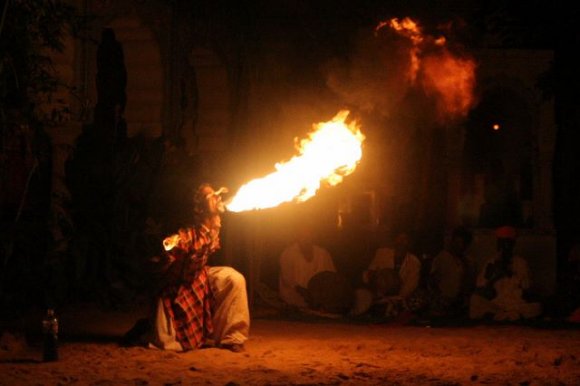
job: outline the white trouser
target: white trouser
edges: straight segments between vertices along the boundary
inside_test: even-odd
[[[246,284],[244,276],[231,267],[209,267],[209,280],[215,301],[213,311],[214,339],[216,344],[243,344],[249,337],[250,320],[246,287]]]
[[[214,301],[212,318],[213,320],[214,334],[213,338],[216,345],[222,344],[243,344],[249,337],[250,322],[245,277],[232,267],[208,267],[208,273],[209,283],[213,292]],[[151,345],[161,349],[177,351],[182,351],[181,343],[177,342],[172,322],[165,312],[161,298],[156,305],[152,335],[149,340]]]
[[[540,303],[527,303],[523,301],[518,302],[506,303],[498,301],[498,299],[488,300],[477,294],[472,294],[470,301],[470,309],[469,313],[471,319],[479,319],[485,316],[485,314],[489,313],[493,315],[494,320],[499,321],[509,320],[514,321],[521,318],[525,319],[532,318],[539,316],[542,311],[542,307]]]

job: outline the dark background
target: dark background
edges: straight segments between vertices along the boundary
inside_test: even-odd
[[[126,100],[122,59],[115,61],[115,45],[105,47],[112,62],[101,64],[101,75],[109,80],[99,94],[93,119],[87,122],[66,165],[64,177],[70,193],[60,208],[51,207],[52,153],[51,139],[47,132],[70,112],[61,111],[47,119],[40,119],[34,108],[36,94],[56,89],[56,82],[44,68],[50,65],[50,55],[44,56],[42,49],[60,50],[62,38],[71,25],[77,39],[85,39],[94,17],[55,1],[2,1],[3,17],[0,37],[2,134],[0,211],[1,223],[1,257],[0,296],[2,313],[13,315],[30,308],[94,301],[109,307],[124,307],[148,292],[148,258],[159,254],[160,238],[189,220],[189,195],[196,183],[216,177],[208,174],[204,161],[186,154],[178,130],[165,129],[162,137],[153,140],[137,136],[128,138],[122,122],[115,115],[115,105],[123,108]],[[383,19],[408,16],[420,19],[426,33],[440,31],[443,24],[452,23],[448,39],[467,52],[485,48],[554,50],[552,67],[538,79],[537,86],[547,99],[553,98],[555,104],[556,140],[553,168],[553,195],[554,223],[557,237],[558,275],[564,276],[569,248],[580,239],[580,135],[577,8],[557,1],[309,1],[173,1],[133,1],[133,5],[169,15],[177,34],[187,36],[190,26],[205,26],[211,39],[228,43],[225,56],[244,64],[276,42],[294,55],[284,58],[293,83],[326,90],[326,81],[319,70],[333,60],[349,61],[353,58],[361,31],[371,30]],[[244,92],[234,101],[240,124],[231,131],[232,153],[236,153],[236,139],[244,136]],[[352,253],[366,253],[374,245],[364,238],[364,230],[355,230],[347,236],[362,245]],[[217,177],[217,181],[236,187],[250,176],[243,173],[234,176],[227,171]],[[22,124],[29,129],[18,131],[17,142],[8,141]],[[237,262],[239,269],[248,274],[247,262]],[[261,219],[244,221],[274,221],[267,212]],[[243,159],[245,155],[242,151],[229,161]],[[177,63],[181,56],[168,54]],[[239,67],[240,80],[246,69]],[[436,235],[439,245],[443,235]]]

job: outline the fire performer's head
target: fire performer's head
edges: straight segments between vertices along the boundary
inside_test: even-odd
[[[198,224],[202,224],[212,228],[219,228],[221,225],[220,214],[226,210],[221,198],[221,194],[227,192],[227,189],[223,187],[216,191],[212,187],[209,183],[204,183],[199,186],[194,195],[193,200],[195,222]]]

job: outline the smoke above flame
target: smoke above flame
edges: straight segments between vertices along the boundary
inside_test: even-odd
[[[447,52],[438,56],[428,56],[423,61],[423,85],[427,93],[433,94],[437,96],[438,111],[446,117],[453,118],[466,116],[469,111],[474,104],[475,68],[475,63],[468,59],[463,59],[454,57]]]
[[[374,37],[364,36],[360,39],[355,53],[349,62],[334,62],[329,65],[327,81],[329,87],[339,94],[348,102],[364,110],[372,110],[387,116],[393,116],[399,112],[407,94],[411,88],[419,90],[434,101],[437,108],[435,116],[442,121],[465,117],[475,102],[474,94],[476,65],[474,60],[466,55],[457,53],[457,47],[451,49],[445,36],[436,36],[424,33],[419,22],[410,18],[399,19],[395,18],[378,23],[374,30]]]
[[[275,207],[286,202],[301,202],[313,197],[323,184],[333,186],[343,181],[344,177],[350,174],[354,171],[362,156],[362,143],[365,139],[356,120],[345,123],[350,111],[342,110],[328,122],[321,122],[313,125],[313,131],[309,133],[307,137],[297,142],[296,147],[299,154],[287,161],[275,165],[276,171],[261,178],[255,179],[242,186],[231,200],[225,204],[229,211],[237,212]]]
[[[447,47],[445,36],[436,37],[422,33],[421,29],[418,23],[410,18],[405,18],[401,20],[395,18],[385,22],[379,23],[375,29],[375,36],[386,26],[410,42],[408,78],[412,85],[419,81],[426,93],[436,98],[439,112],[444,118],[452,118],[465,116],[474,103],[475,71],[475,63],[472,59],[452,54]],[[421,77],[417,77],[420,71]]]

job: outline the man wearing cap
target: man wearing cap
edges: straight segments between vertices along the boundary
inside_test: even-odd
[[[513,254],[516,237],[516,229],[509,226],[502,226],[496,230],[497,246],[497,254],[485,262],[477,278],[475,291],[470,300],[470,319],[480,319],[489,314],[495,321],[512,320],[517,320],[521,318],[530,318],[538,316],[541,312],[541,305],[537,303],[529,303],[524,300],[525,291],[531,287],[530,274],[527,262],[522,258]]]

